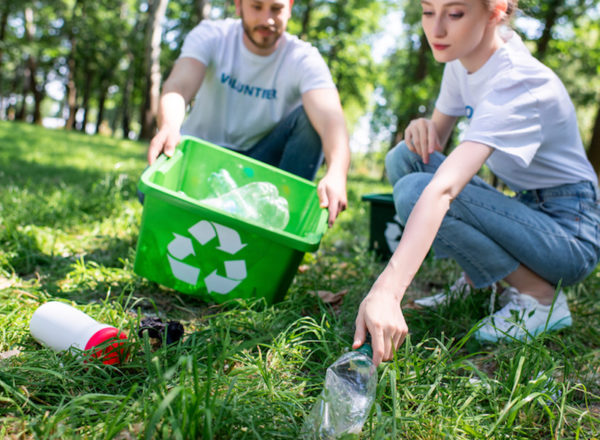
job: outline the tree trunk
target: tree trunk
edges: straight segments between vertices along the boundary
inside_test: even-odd
[[[536,51],[536,57],[542,61],[544,58],[549,44],[552,39],[552,31],[560,15],[560,12],[563,7],[564,0],[550,0],[548,7],[548,12],[544,19],[544,28],[541,37],[537,42]]]
[[[34,76],[33,79],[33,83],[32,83],[34,99],[33,120],[33,124],[42,125],[41,105],[43,100],[45,96],[44,88],[45,80],[40,84],[38,84]]]
[[[122,97],[122,101],[121,110],[122,114],[121,125],[123,132],[123,137],[128,139],[131,125],[131,117],[130,113],[131,101],[131,96],[133,89],[133,85],[135,68],[134,59],[133,53],[128,53],[129,65],[129,73],[127,76],[126,81],[123,88]]]
[[[600,175],[600,101],[598,107],[598,108],[593,128],[592,135],[588,150],[588,157],[595,170],[598,175]]]
[[[69,111],[69,116],[65,124],[65,128],[71,131],[74,127],[77,108],[76,102],[77,100],[77,91],[75,81],[75,50],[76,40],[73,36],[70,40],[71,44],[71,52],[68,59],[68,66],[69,70],[67,82],[67,104]]]
[[[311,13],[313,8],[313,0],[306,0],[305,5],[305,9],[302,15],[301,22],[301,32],[299,38],[303,40],[307,40],[308,36],[308,32],[310,28]]]
[[[83,110],[83,115],[81,125],[79,128],[80,131],[85,133],[88,119],[89,115],[89,104],[92,91],[93,75],[94,75],[89,66],[88,60],[86,60],[83,69],[84,73],[84,77],[83,94],[81,107]]]
[[[11,4],[7,1],[2,3],[2,7],[0,11],[0,74],[2,71],[1,66],[4,44],[3,45],[6,35],[6,29],[8,20],[9,12],[9,4]]]
[[[421,30],[420,45],[418,55],[418,59],[417,68],[415,72],[415,80],[419,82],[426,78],[427,74],[427,56],[429,52],[429,44],[426,37],[425,33]]]
[[[98,134],[104,118],[105,101],[107,97],[108,89],[104,81],[101,85],[101,87],[98,99],[98,111],[95,129],[93,133]]]
[[[146,83],[144,103],[143,109],[141,113],[141,127],[140,138],[148,140],[153,136],[156,126],[156,118],[160,94],[161,79],[160,62],[160,58],[162,30],[162,24],[166,11],[168,0],[153,0],[149,12],[148,28],[146,51]]]
[[[38,65],[36,56],[30,53],[28,56],[26,66],[26,77],[28,81],[27,87],[29,93],[32,93],[34,98],[33,119],[32,123],[41,125],[41,102],[45,96],[44,89],[44,80],[42,84],[38,84],[37,76],[38,72]],[[25,33],[27,42],[32,48],[34,40],[36,29],[34,21],[33,9],[28,6],[25,10]]]
[[[209,16],[211,8],[211,1],[209,0],[196,0],[196,12],[198,19],[198,24]]]
[[[26,102],[28,94],[29,86],[29,79],[30,71],[27,66],[27,62],[26,61],[23,70],[21,89],[21,94],[22,98],[18,109],[15,114],[15,121],[25,121],[26,109]]]
[[[419,49],[417,55],[417,59],[416,68],[413,75],[414,84],[418,84],[427,77],[427,57],[429,49],[429,45],[426,39],[425,33],[421,30]],[[398,143],[403,139],[403,130],[409,122],[419,116],[419,112],[415,111],[410,114],[396,115],[397,123],[395,131],[392,135],[391,143],[389,149],[393,148]]]
[[[69,70],[67,82],[67,103],[69,111],[69,115],[64,127],[71,131],[74,127],[77,108],[77,91],[75,79],[77,39],[74,30],[74,22],[77,18],[77,11],[79,7],[80,0],[75,0],[71,15],[71,21],[69,31],[70,52],[68,58],[68,68]]]
[[[25,121],[27,112],[27,98],[34,89],[35,85],[35,77],[37,64],[35,58],[31,52],[26,57],[24,64],[22,92],[22,101],[21,106],[16,115],[16,120]],[[26,45],[32,48],[32,44],[35,32],[35,26],[33,22],[33,11],[31,7],[26,7],[24,11],[25,25],[25,31],[24,36]]]

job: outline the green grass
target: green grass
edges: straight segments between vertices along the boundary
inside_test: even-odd
[[[42,129],[28,125],[0,122],[0,438],[83,439],[298,438],[303,422],[322,387],[326,367],[351,345],[356,308],[383,266],[368,250],[368,206],[360,200],[363,194],[391,190],[381,179],[381,156],[355,158],[348,185],[349,208],[326,234],[318,251],[307,255],[284,301],[269,307],[259,300],[214,305],[155,285],[132,272],[142,208],[134,195],[138,178],[145,165],[145,146],[139,143]],[[526,343],[480,346],[470,335],[488,304],[469,298],[437,312],[404,310],[411,334],[392,362],[381,364],[376,403],[363,430],[362,438],[453,439],[591,439],[600,437],[600,272],[596,271],[583,283],[566,289],[574,319],[573,328]],[[83,361],[74,353],[55,353],[37,344],[28,333],[28,322],[35,309],[50,298],[70,302],[99,320],[129,331],[128,362],[118,367]],[[180,343],[159,349],[136,336],[139,320],[150,315],[183,322],[187,333]],[[447,287],[459,273],[454,264],[427,258],[405,300]],[[349,290],[341,305],[330,306],[308,293],[316,290],[341,291]]]

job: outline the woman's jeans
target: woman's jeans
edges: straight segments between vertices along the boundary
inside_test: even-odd
[[[475,176],[452,203],[432,244],[436,257],[452,257],[467,274],[477,289],[488,286],[512,273],[522,264],[552,284],[571,285],[584,279],[596,266],[600,258],[600,216],[599,193],[596,185],[588,181],[548,188],[520,192],[513,197],[509,197]],[[409,215],[424,189],[446,156],[437,152],[430,156],[429,163],[424,164],[420,156],[411,152],[403,141],[386,155],[386,170],[393,189],[395,206],[402,225],[406,224]]]
[[[303,106],[299,106],[282,120],[274,129],[249,150],[241,153],[306,179],[313,180],[323,160],[322,146],[320,137],[311,124],[305,112]]]

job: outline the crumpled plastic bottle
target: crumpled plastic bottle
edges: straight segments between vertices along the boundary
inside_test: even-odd
[[[271,183],[267,182],[253,182],[231,192],[236,192],[251,206],[255,208],[256,215],[255,220],[266,226],[278,229],[284,229],[287,225],[289,221],[289,210],[287,200],[279,195],[277,187]]]
[[[366,343],[356,350],[345,353],[339,358],[327,369],[324,388],[321,394],[310,413],[304,427],[304,438],[313,439],[323,439],[358,438],[375,399],[377,382],[377,372],[372,360],[372,349],[370,344]]]
[[[210,175],[209,183],[216,196],[202,200],[206,204],[223,210],[238,217],[255,221],[270,228],[277,229],[284,229],[289,221],[289,209],[287,200],[280,196],[276,186],[268,182],[254,182],[238,187],[226,169],[222,169]]]
[[[220,196],[229,192],[239,187],[228,171],[224,169],[220,169],[209,176],[208,181],[211,188],[216,196]]]

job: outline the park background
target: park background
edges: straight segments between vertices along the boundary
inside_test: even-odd
[[[25,1],[0,3],[0,438],[298,438],[305,417],[320,390],[327,366],[351,345],[355,309],[385,263],[368,250],[369,206],[360,198],[365,194],[391,191],[383,172],[383,155],[400,137],[409,120],[431,113],[443,67],[434,62],[420,27],[419,2],[382,0],[296,0],[288,30],[317,46],[338,85],[352,139],[353,161],[348,184],[349,208],[325,235],[318,251],[306,255],[285,300],[271,307],[259,301],[242,301],[219,306],[164,289],[132,273],[142,208],[135,197],[137,179],[144,168],[146,144],[155,127],[154,114],[160,86],[172,66],[185,35],[201,20],[235,15],[232,1],[120,0]],[[363,438],[598,438],[600,434],[600,276],[597,269],[586,281],[566,289],[575,323],[572,329],[525,342],[482,348],[470,335],[489,304],[467,299],[436,312],[410,309],[410,298],[448,287],[460,272],[454,264],[428,258],[408,293],[405,314],[412,333],[394,360],[380,366],[377,400],[363,434]],[[552,0],[544,2],[523,1],[514,25],[534,54],[561,77],[574,101],[586,151],[598,172],[600,163],[600,11],[598,0]],[[28,321],[36,307],[53,297],[68,301],[102,321],[128,329],[132,338],[130,362],[117,368],[81,362],[75,354],[56,354],[35,344],[28,332]],[[141,317],[152,315],[183,322],[187,333],[181,344],[158,347],[134,336]],[[502,188],[490,173],[483,175]],[[453,139],[460,137],[460,123]]]

